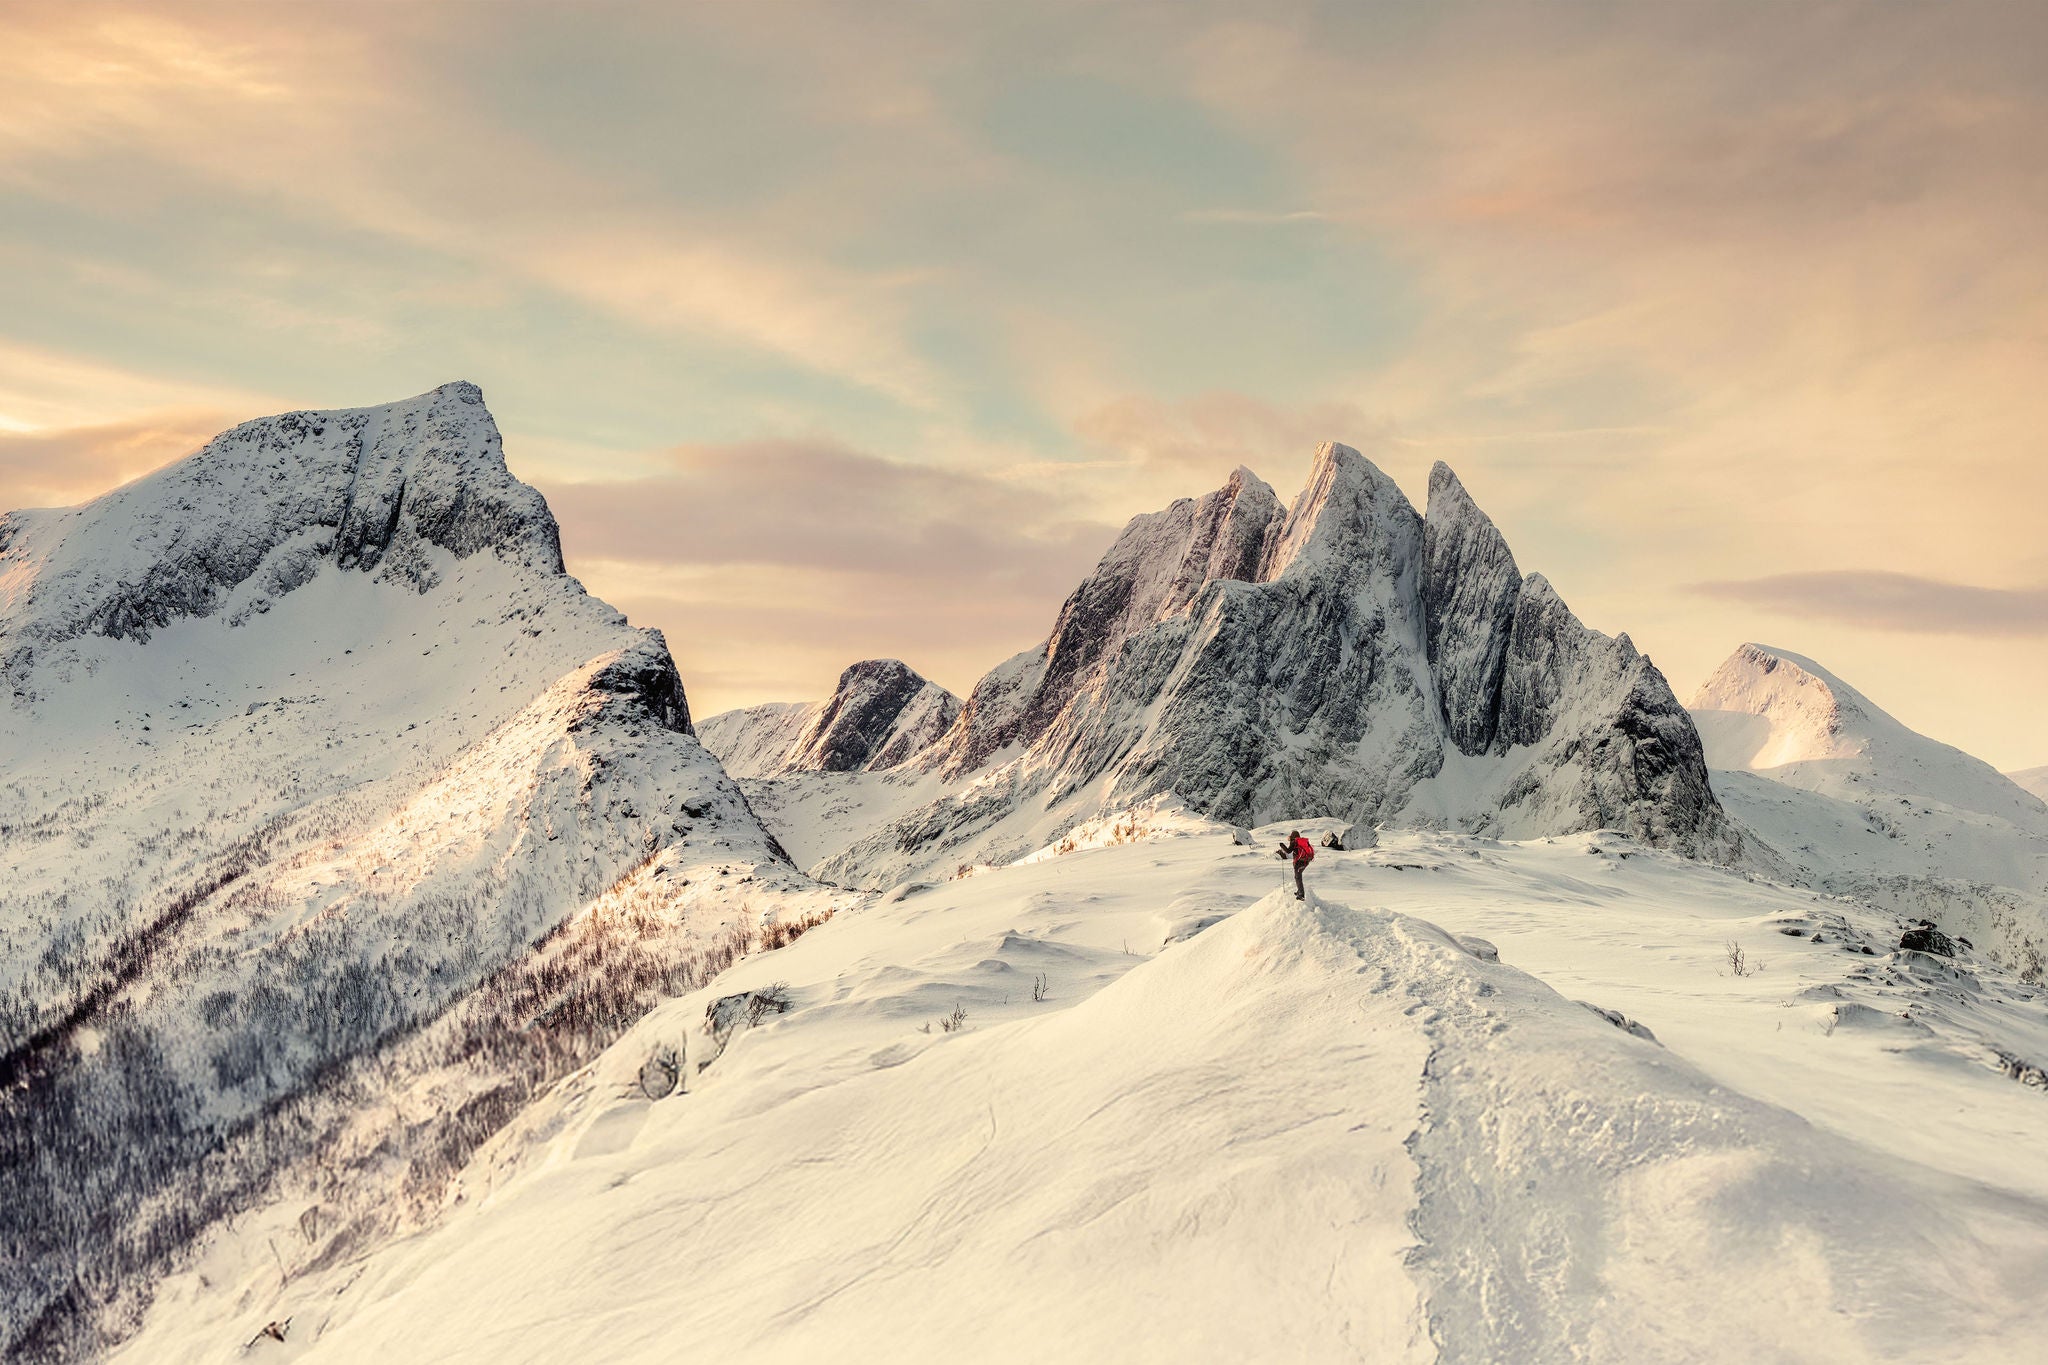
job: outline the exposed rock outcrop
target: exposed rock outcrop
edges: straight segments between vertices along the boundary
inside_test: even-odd
[[[952,726],[961,709],[959,699],[895,659],[857,662],[842,672],[832,696],[820,704],[768,703],[707,717],[698,728],[699,737],[734,777],[766,777],[793,772],[845,772],[893,768],[926,748]]]

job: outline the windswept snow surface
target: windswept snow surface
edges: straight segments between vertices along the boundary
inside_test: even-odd
[[[1881,949],[1898,922],[1852,903],[1766,885],[1600,833],[1521,845],[1435,834],[1389,833],[1374,851],[1321,853],[1306,906],[1282,891],[1276,826],[1242,847],[1229,831],[1156,807],[1095,846],[877,898],[657,1009],[593,1065],[545,1094],[473,1161],[445,1221],[419,1238],[281,1282],[265,1244],[291,1235],[299,1208],[277,1205],[212,1238],[205,1260],[169,1285],[124,1361],[234,1360],[265,1323],[290,1321],[285,1344],[257,1340],[247,1359],[452,1362],[886,1359],[912,1361],[2036,1361],[2048,1313],[2048,1100],[2007,1073],[1987,1043],[2048,1052],[2042,994],[1967,953],[1953,965]],[[719,1042],[705,1032],[716,1001],[757,991],[786,1002]],[[643,1062],[684,1052],[685,1091],[651,1103],[635,1087]],[[1744,975],[1730,971],[1729,942],[1749,950]]]

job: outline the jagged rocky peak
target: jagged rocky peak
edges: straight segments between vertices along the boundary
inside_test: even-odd
[[[1449,466],[1440,461],[1432,467],[1424,525],[1423,602],[1429,663],[1436,680],[1448,737],[1464,754],[1490,752],[1498,733],[1503,678],[1522,577],[1504,537],[1474,502]]]
[[[1266,582],[1290,576],[1348,576],[1375,565],[1405,572],[1412,569],[1420,519],[1396,483],[1355,448],[1331,441],[1319,447],[1307,482],[1270,540],[1254,581]]]
[[[1348,445],[1320,446],[1305,488],[1285,510],[1257,476],[1239,469],[1219,491],[1135,518],[1063,606],[1046,643],[995,668],[975,686],[954,728],[915,761],[966,793],[909,815],[824,865],[832,877],[908,872],[964,852],[997,860],[1066,823],[1170,793],[1201,813],[1246,824],[1307,815],[1445,825],[1523,837],[1610,826],[1689,851],[1731,855],[1733,839],[1711,790],[1697,734],[1660,673],[1628,642],[1585,628],[1540,575],[1522,575],[1502,536],[1445,465],[1433,470],[1426,518],[1375,464]]]
[[[76,508],[12,513],[0,519],[0,575],[11,587],[0,605],[0,664],[17,673],[31,647],[89,635],[142,639],[173,620],[274,599],[300,588],[327,563],[426,590],[438,580],[437,560],[489,551],[534,571],[559,575],[563,569],[557,526],[540,494],[510,475],[497,428],[476,385],[457,381],[405,401],[357,409],[293,412],[243,423],[186,458]]]
[[[1252,472],[1240,465],[1223,487],[1198,499],[1181,498],[1162,511],[1133,518],[1091,575],[1064,603],[1045,648],[1048,682],[1075,676],[1137,630],[1184,612],[1207,583],[1218,579],[1251,580],[1258,578],[1266,544],[1283,511],[1275,492]]]
[[[800,738],[789,765],[794,769],[839,772],[892,765],[933,738],[953,721],[959,701],[896,659],[883,659],[858,662],[843,671],[833,693]]]
[[[754,778],[787,773],[871,771],[896,767],[927,747],[952,726],[962,706],[958,698],[896,659],[859,661],[842,672],[831,697],[820,703],[768,703],[722,713],[702,721],[697,728],[699,738],[734,776]]]

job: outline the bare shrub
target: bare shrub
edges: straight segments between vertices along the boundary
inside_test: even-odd
[[[1725,945],[1727,969],[1723,974],[1744,977],[1761,972],[1766,964],[1761,960],[1750,958],[1740,943],[1731,939]]]
[[[1034,1002],[1044,1002],[1048,997],[1049,978],[1042,973],[1034,976],[1032,996]]]
[[[760,933],[760,945],[763,950],[775,950],[787,946],[806,933],[833,918],[835,911],[828,909],[804,915],[798,919],[790,921],[780,921],[762,926]]]
[[[957,1002],[954,1009],[949,1015],[942,1017],[939,1021],[942,1031],[949,1033],[961,1031],[968,1016],[962,1005]]]

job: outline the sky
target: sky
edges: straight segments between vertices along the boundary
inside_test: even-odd
[[[1813,656],[1909,724],[2008,769],[2048,763],[2048,89],[2048,4],[1951,2],[1323,3],[584,3],[119,5],[0,0],[0,508],[77,503],[194,449],[223,427],[267,412],[388,402],[460,377],[482,385],[514,471],[548,495],[573,572],[637,621],[666,631],[698,715],[753,701],[818,698],[852,660],[893,655],[956,690],[1046,634],[1061,601],[1130,516],[1216,487],[1242,462],[1292,497],[1321,440],[1356,445],[1421,501],[1432,462],[1449,461],[1529,569],[1545,573],[1588,625],[1633,637],[1684,696],[1746,639]]]

